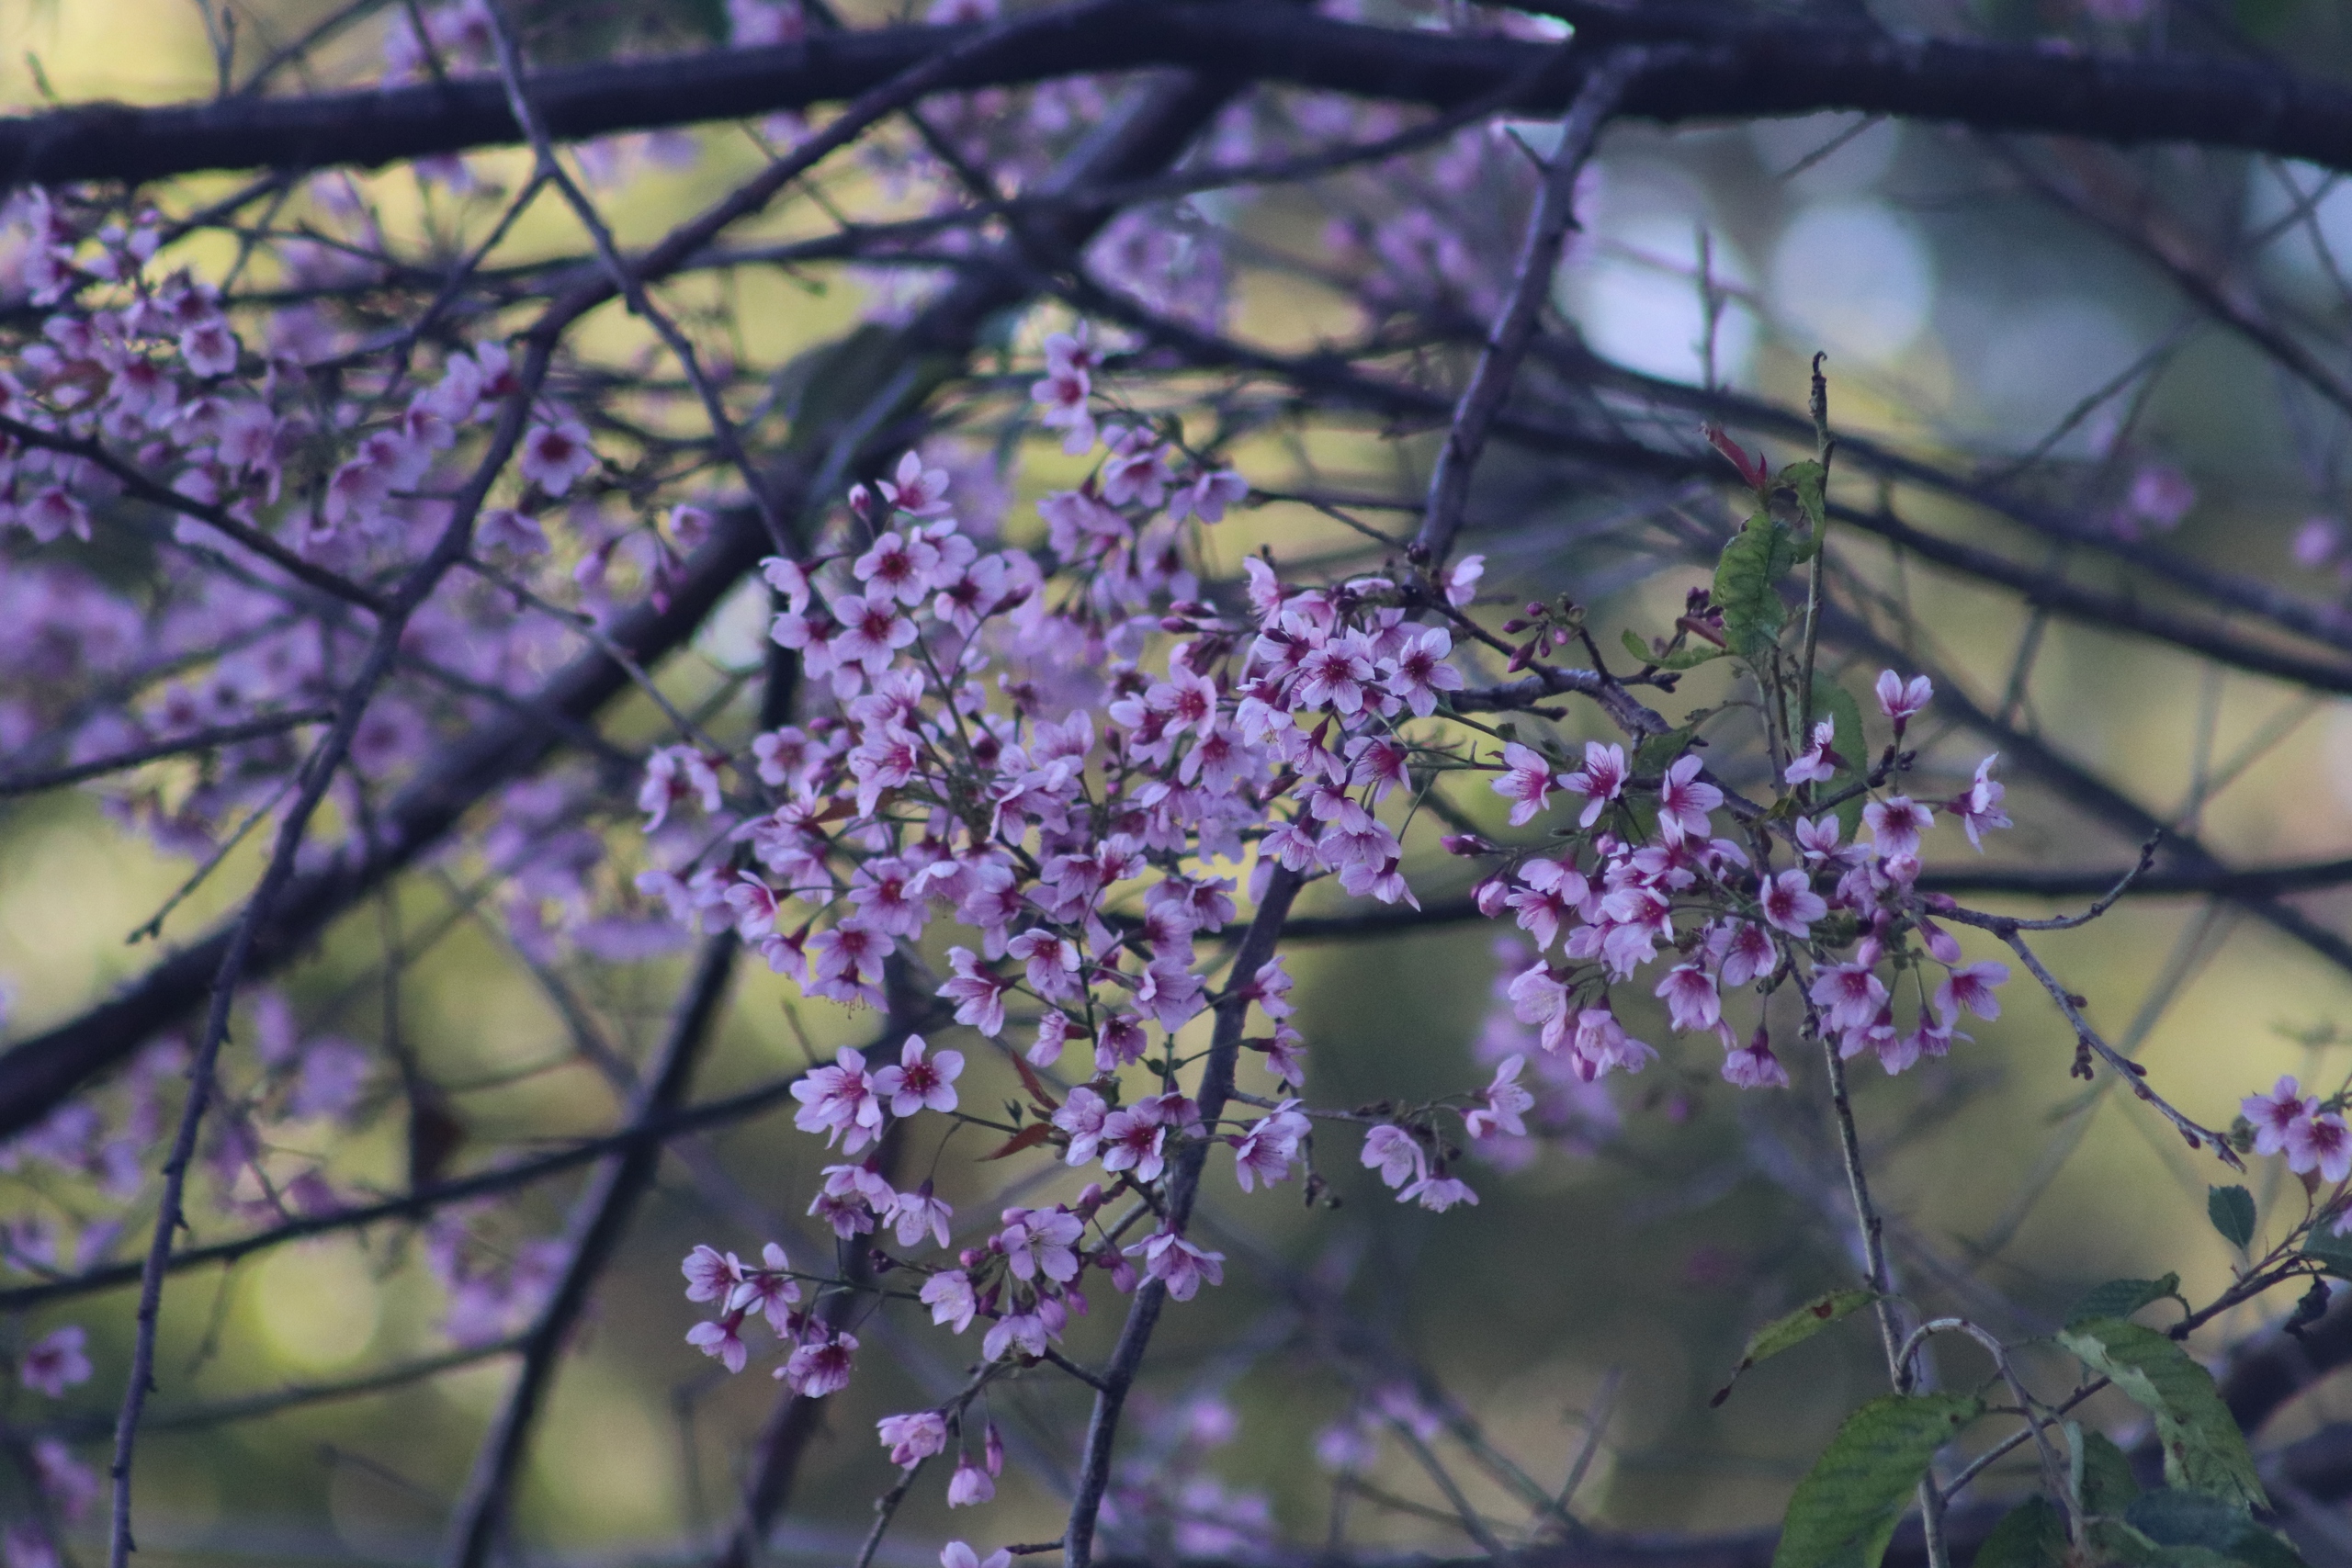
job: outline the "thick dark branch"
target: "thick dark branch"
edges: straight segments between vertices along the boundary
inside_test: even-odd
[[[2352,170],[2352,91],[2286,73],[2202,57],[2070,55],[1998,44],[1895,38],[1872,30],[1775,22],[1770,28],[1725,28],[1707,14],[1643,16],[1577,6],[1589,41],[1699,45],[1635,85],[1619,112],[1659,120],[1806,114],[1829,109],[1951,121],[1987,130],[2071,135],[2114,141],[2178,141],[2236,147]],[[450,83],[147,109],[102,103],[0,122],[0,186],[89,180],[143,181],[197,170],[376,164],[522,141],[500,84],[469,78]],[[1299,7],[1159,3],[1101,12],[1080,7],[1011,49],[966,61],[938,83],[942,90],[1023,84],[1075,74],[1170,67],[1449,107],[1505,86],[1544,45],[1367,27],[1318,17]],[[849,99],[978,34],[976,28],[903,27],[815,35],[801,44],[541,72],[529,92],[559,141],[770,113]],[[1571,69],[1522,90],[1515,112],[1556,115],[1574,98],[1583,73]]]

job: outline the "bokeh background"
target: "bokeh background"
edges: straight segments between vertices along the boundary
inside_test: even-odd
[[[1751,1327],[1857,1269],[1815,1062],[1792,1050],[1794,1093],[1743,1096],[1716,1078],[1713,1051],[1668,1046],[1659,1065],[1592,1098],[1582,1133],[1517,1169],[1473,1168],[1479,1206],[1439,1217],[1392,1203],[1341,1134],[1317,1150],[1337,1208],[1211,1183],[1207,1221],[1235,1261],[1227,1283],[1168,1317],[1133,1448],[1196,1487],[1201,1514],[1320,1541],[1340,1510],[1351,1538],[1451,1551],[1465,1544],[1414,1459],[1394,1437],[1344,1501],[1316,1458],[1323,1433],[1421,1369],[1532,1476],[1555,1487],[1599,1427],[1577,1507],[1623,1528],[1700,1529],[1768,1524],[1838,1418],[1883,1382],[1863,1318],[1752,1375],[1720,1410],[1707,1406]],[[1837,423],[1980,472],[2023,461],[2051,503],[2164,536],[2167,548],[2337,599],[2343,436],[2262,357],[2205,320],[2154,267],[2043,198],[2010,160],[2043,156],[1936,128],[1826,116],[1750,126],[1615,127],[1590,176],[1556,302],[1593,353],[1638,376],[1801,403],[1806,358],[1829,352]],[[158,1424],[141,1449],[146,1561],[422,1562],[506,1376],[499,1364],[234,1426],[170,1430],[169,1410],[358,1373],[446,1348],[447,1301],[409,1238],[386,1229],[176,1280],[168,1305]],[[2050,1325],[2092,1283],[2176,1269],[2199,1299],[2227,1282],[2232,1256],[2203,1218],[2217,1168],[2108,1085],[2074,1081],[2064,1025],[2021,983],[1973,1042],[1897,1080],[1862,1069],[1856,1101],[1905,1283],[2018,1334]],[[2352,853],[2352,707],[2058,620],[1849,536],[1847,564],[1907,606],[1904,634],[1971,692],[2242,864]],[[536,1441],[520,1520],[549,1561],[652,1562],[727,1517],[738,1459],[774,1396],[764,1375],[729,1379],[689,1348],[676,1260],[695,1243],[755,1251],[757,1209],[799,1220],[825,1153],[777,1114],[709,1140],[755,1213],[718,1213],[674,1166],[631,1234]],[[2046,944],[2051,960],[2178,1105],[2214,1124],[2283,1071],[2333,1087],[2348,1070],[2335,1030],[2352,1022],[2347,977],[2231,908],[2149,897]],[[600,1130],[616,1110],[540,987],[428,876],[379,912],[408,933],[441,932],[397,987],[399,1024],[480,1146]],[[1474,924],[1292,952],[1318,1105],[1426,1097],[1477,1083],[1498,932]],[[191,869],[130,841],[85,797],[11,802],[0,816],[0,955],[13,1036],[65,1015],[152,960],[125,941]],[[1487,477],[1472,537],[1505,593],[1574,594],[1605,628],[1662,629],[1708,570],[1695,539],[1730,515],[1703,486],[1626,524],[1627,497],[1567,485],[1539,453],[1501,451]],[[2165,148],[2128,156],[2247,288],[2301,323],[2344,325],[2352,192],[2307,170]],[[215,85],[204,19],[188,0],[16,0],[0,7],[0,107],[201,99]],[[1351,255],[1396,220],[1372,179],[1193,209],[1228,240],[1234,333],[1293,349],[1363,324],[1343,284]],[[971,1347],[912,1327],[876,1338],[797,1490],[786,1549],[841,1557],[890,1476],[872,1421],[929,1399]],[[2019,3],[1921,9],[1926,23],[2139,51],[2157,26],[2221,28],[2318,72],[2342,69],[2345,39],[2332,6],[2270,0],[2075,7]],[[865,1036],[873,1023],[747,974],[701,1093],[717,1096]],[[1429,446],[1338,420],[1310,438],[1240,450],[1250,478],[1412,499]],[[719,128],[673,137],[602,192],[626,235],[654,233],[752,165],[751,146]],[[876,284],[849,276],[820,293],[756,275],[723,300],[744,358],[776,362],[849,326]],[[366,1043],[384,1026],[379,919],[350,919],[282,988],[306,1021]],[[983,1515],[950,1517],[922,1487],[883,1560],[928,1562],[939,1539],[1040,1540],[1059,1529],[1054,1493],[1024,1472]],[[2021,784],[1994,861],[2065,867],[2127,864],[2131,838]],[[632,1055],[657,1035],[683,960],[659,955],[571,976]],[[86,1324],[98,1375],[65,1404],[94,1435],[119,1390],[130,1325],[127,1292],[24,1325]],[[1227,524],[1218,547],[1337,558],[1361,541],[1306,508],[1272,505]],[[1017,1450],[1065,1469],[1077,1395],[1024,1383],[993,1407]],[[354,178],[391,232],[464,221],[395,170]],[[398,1188],[406,1153],[392,1117],[333,1151],[345,1180]],[[733,615],[666,676],[690,693],[752,658],[757,626]],[[469,1222],[519,1249],[560,1223],[561,1182]],[[1038,535],[1031,501],[1072,473],[1044,448],[1014,477],[1006,535]],[[235,861],[172,916],[165,943],[206,929],[250,874]],[[0,1172],[0,1216],[42,1204],[95,1215],[96,1197]],[[2024,548],[1989,516],[1915,496],[1910,515],[1960,536]],[[985,1214],[1004,1178],[949,1157],[939,1179],[961,1212]],[[1929,725],[1924,767],[1957,784],[1985,747]],[[361,75],[385,36],[381,17],[335,42],[318,73]],[[524,257],[573,243],[544,206],[501,254]],[[59,1407],[10,1387],[0,1420],[17,1432],[55,1427]],[[2352,1395],[2321,1387],[2274,1434],[2352,1416]],[[2228,1315],[2197,1340],[2215,1352],[2286,1307],[2282,1300]],[[290,37],[330,7],[255,1],[240,8]],[[1120,1315],[1114,1300],[1072,1331],[1071,1354],[1099,1359]],[[664,18],[677,39],[718,36],[718,8],[679,3]],[[2256,1168],[2264,1221],[2301,1213],[2299,1189]],[[1492,138],[1454,153],[1478,177],[1519,153]],[[1500,1492],[1449,1448],[1474,1503],[1501,1510]],[[1434,905],[1466,881],[1434,863],[1417,884]],[[2352,927],[2352,899],[2301,901],[2331,929]],[[977,1054],[967,1092],[984,1102],[999,1086]],[[474,166],[512,182],[523,156],[489,154]],[[1937,829],[1940,862],[1971,855],[1955,829]],[[2302,201],[2312,219],[2261,240]]]

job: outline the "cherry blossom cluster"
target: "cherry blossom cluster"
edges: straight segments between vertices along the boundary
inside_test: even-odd
[[[2341,1094],[2324,1102],[2320,1096],[2304,1094],[2296,1077],[2283,1076],[2268,1093],[2246,1096],[2240,1104],[2253,1152],[2266,1156],[2284,1156],[2290,1172],[2304,1178],[2307,1184],[2324,1184],[2339,1190],[2352,1176],[2352,1130],[2344,1118]],[[2352,1208],[2335,1217],[2335,1227],[2337,1234],[2352,1228]]]
[[[1885,786],[1911,766],[1904,732],[1933,698],[1928,680],[1883,673],[1875,694],[1894,734],[1879,768],[1842,754],[1829,716],[1790,743],[1770,808],[1734,797],[1690,738],[1670,750],[1521,739],[1454,711],[1491,637],[1472,616],[1482,561],[1299,584],[1257,556],[1231,585],[1204,585],[1193,566],[1202,535],[1250,495],[1247,482],[1105,394],[1099,347],[1085,324],[1046,338],[1032,404],[1091,472],[1037,502],[1044,548],[989,548],[959,522],[951,476],[910,452],[850,504],[808,557],[767,561],[775,641],[800,659],[802,711],[730,752],[695,742],[654,752],[639,799],[654,861],[638,885],[697,931],[729,929],[808,997],[885,1010],[943,950],[948,973],[924,983],[1021,1075],[1028,1097],[1006,1122],[960,1105],[964,1055],[908,1032],[869,1055],[847,1047],[794,1085],[797,1126],[839,1151],[808,1210],[956,1334],[978,1326],[989,1377],[1048,1360],[1097,1269],[1122,1293],[1147,1280],[1180,1302],[1221,1280],[1224,1260],[1165,1218],[1180,1166],[1221,1144],[1242,1192],[1285,1182],[1309,1153],[1317,1113],[1366,1123],[1359,1158],[1404,1201],[1439,1211],[1476,1201],[1453,1137],[1512,1164],[1538,1124],[1604,1126],[1614,1113],[1592,1087],[1657,1055],[1619,1016],[1629,985],[1675,1029],[1721,1042],[1725,1079],[1748,1089],[1789,1084],[1763,1021],[1770,997],[1787,988],[1811,1032],[1896,1073],[1951,1048],[1961,1016],[1996,1017],[2003,964],[1967,962],[1917,885],[1923,839],[1941,811],[1974,843],[2007,821],[1989,757],[1958,795],[1930,804]],[[1303,1087],[1304,1058],[1282,954],[1220,978],[1227,938],[1279,869],[1351,897],[1415,907],[1403,836],[1439,778],[1456,770],[1485,773],[1513,829],[1549,829],[1549,839],[1510,849],[1469,832],[1444,840],[1454,855],[1499,860],[1473,892],[1481,913],[1513,919],[1534,951],[1498,984],[1512,1021],[1488,1032],[1493,1077],[1475,1092],[1366,1117],[1251,1094],[1206,1111],[1184,1079],[1204,1011],[1255,1008],[1270,1032],[1249,1040],[1277,1085]],[[779,1248],[760,1268],[702,1246],[686,1261],[689,1299],[716,1304],[689,1339],[735,1371],[748,1364],[745,1326],[763,1318],[783,1353],[775,1375],[814,1395],[846,1381],[857,1342],[838,1310],[858,1281],[793,1273]],[[1010,1208],[961,1234],[931,1181],[901,1190],[877,1158],[887,1133],[927,1115],[1057,1157],[1085,1186],[1067,1202]],[[879,1435],[902,1466],[942,1453],[963,1404],[886,1417]],[[958,1504],[985,1495],[987,1472],[959,1462],[950,1490]],[[1512,653],[1518,670],[1567,635]]]

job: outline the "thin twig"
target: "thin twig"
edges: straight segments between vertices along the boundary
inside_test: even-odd
[[[331,720],[335,711],[330,707],[317,706],[272,715],[238,723],[219,726],[73,765],[36,773],[0,775],[0,797],[37,793],[79,783],[170,758],[279,735],[288,730]]]
[[[1064,1568],[1090,1568],[1096,1520],[1110,1478],[1112,1457],[1124,1403],[1140,1367],[1166,1298],[1165,1283],[1154,1277],[1139,1284],[1093,1404],[1065,1537]],[[1233,995],[1218,1004],[1212,1038],[1196,1099],[1204,1122],[1215,1122],[1230,1095],[1249,1003],[1246,996]],[[1234,958],[1231,972],[1244,982],[1272,956],[1292,903],[1303,883],[1298,874],[1277,865]],[[1190,1216],[1208,1153],[1206,1142],[1193,1142],[1180,1150],[1168,1183],[1164,1229],[1180,1235]]]
[[[517,1375],[478,1453],[475,1468],[456,1510],[443,1560],[453,1568],[477,1568],[490,1556],[535,1421],[552,1382],[560,1353],[623,1230],[659,1167],[662,1145],[646,1141],[630,1147],[600,1170],[574,1207],[565,1233],[565,1266],[547,1303],[526,1334]],[[679,1108],[719,1019],[740,946],[730,931],[707,941],[672,1021],[670,1032],[631,1109],[631,1123],[641,1126]]]

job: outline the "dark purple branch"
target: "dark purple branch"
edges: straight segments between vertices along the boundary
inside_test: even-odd
[[[1644,15],[1577,6],[1589,42],[1695,45],[1690,54],[1637,84],[1619,112],[1658,120],[1800,115],[1832,109],[1956,122],[1986,130],[2068,135],[2114,141],[2186,141],[2252,150],[2342,169],[2352,166],[2352,94],[2335,85],[2264,67],[2201,57],[2064,54],[2015,45],[1894,37],[1877,30],[1775,20],[1770,28],[1726,26],[1705,13]],[[102,103],[0,121],[0,186],[90,180],[146,181],[197,170],[374,164],[518,142],[522,137],[497,82],[473,77],[438,84],[148,108]],[[1170,67],[1448,107],[1497,90],[1547,45],[1370,27],[1325,19],[1297,7],[1166,2],[1101,12],[1073,6],[1011,48],[965,61],[936,84],[943,90],[1033,83],[1062,76]],[[899,27],[819,34],[798,44],[540,72],[529,88],[558,141],[765,114],[852,98],[978,35],[978,28]],[[1518,113],[1556,116],[1574,99],[1582,73],[1571,69],[1530,85],[1511,107]]]
[[[2001,585],[2068,617],[2164,641],[2240,669],[2323,691],[2352,693],[2352,664],[2300,652],[2290,643],[2261,637],[2246,626],[2132,595],[2068,581],[2044,569],[1916,527],[1889,513],[1838,504],[1832,515],[1934,563]],[[2339,610],[2094,527],[1867,443],[1840,444],[1839,456],[1982,505],[2036,533],[2112,554],[2183,591],[2219,601],[2227,609],[2272,618],[2282,630],[2352,650],[2352,622]],[[1338,355],[1286,357],[1157,316],[1106,290],[1080,287],[1067,290],[1073,303],[1136,328],[1200,366],[1244,369],[1274,378],[1331,407],[1359,408],[1394,421],[1435,423],[1446,419],[1451,403],[1433,392],[1362,371]],[[1667,451],[1513,408],[1494,420],[1494,435],[1553,458],[1569,458],[1618,475],[1683,480],[1719,479],[1724,465],[1702,450]],[[1781,412],[1751,400],[1692,394],[1690,399],[1749,423],[1781,424]],[[1597,379],[1623,380],[1625,376],[1589,358],[1555,354],[1555,361],[1589,370]]]
[[[404,1387],[514,1352],[524,1342],[518,1337],[467,1346],[402,1362],[336,1382],[298,1383],[257,1393],[232,1397],[151,1415],[143,1424],[148,1432],[200,1430],[264,1417],[287,1410],[363,1397]],[[94,1413],[28,1430],[25,1435],[79,1441],[103,1436],[112,1424],[112,1418]]]
[[[645,1141],[629,1146],[598,1172],[576,1203],[567,1227],[565,1268],[548,1303],[525,1337],[516,1378],[478,1453],[474,1471],[455,1514],[445,1560],[455,1568],[476,1568],[488,1558],[505,1515],[514,1479],[571,1333],[661,1163],[662,1145]],[[631,1111],[631,1123],[640,1126],[675,1111],[682,1103],[720,1014],[740,948],[731,931],[707,941],[665,1041]]]
[[[35,773],[0,775],[0,797],[36,793],[75,784],[160,760],[276,736],[294,728],[327,721],[334,716],[333,708],[312,707],[254,718],[243,722],[216,727],[79,763]]]
[[[2035,775],[2058,795],[2111,829],[2143,840],[2160,832],[2176,867],[2211,876],[2225,876],[2230,869],[2190,834],[2169,826],[2129,796],[2054,750],[2041,738],[2019,729],[1976,706],[1949,678],[1939,678],[1936,710],[1995,741],[2007,763]],[[2352,973],[2352,942],[2275,897],[2246,894],[2230,896],[2251,914],[2347,973]],[[1850,612],[1825,605],[1825,625],[1843,645],[1887,660],[1906,657],[1877,637]]]
[[[1537,330],[1539,316],[1550,294],[1567,231],[1575,225],[1574,199],[1577,180],[1614,107],[1650,62],[1651,51],[1635,48],[1613,51],[1592,71],[1561,126],[1560,142],[1546,170],[1514,266],[1511,294],[1489,330],[1458,401],[1431,477],[1424,520],[1414,543],[1419,558],[1432,572],[1442,569],[1466,514],[1472,476]]]
[[[372,1204],[294,1218],[264,1232],[174,1252],[169,1272],[229,1263],[294,1241],[386,1224],[415,1221],[445,1206],[507,1192],[559,1176],[610,1155],[742,1122],[789,1101],[795,1074],[616,1133],[571,1144],[553,1152],[451,1180],[438,1182]],[[116,1263],[68,1277],[0,1291],[0,1312],[22,1311],[133,1283],[141,1277],[138,1263]]]
[[[1097,1515],[1109,1483],[1112,1459],[1124,1403],[1140,1369],[1166,1298],[1165,1285],[1156,1278],[1140,1283],[1111,1358],[1100,1375],[1064,1542],[1065,1568],[1089,1568]],[[1297,874],[1278,866],[1234,956],[1227,990],[1238,991],[1273,956],[1291,905],[1302,883]],[[1249,1003],[1247,996],[1231,995],[1217,1006],[1213,1035],[1196,1099],[1204,1122],[1215,1123],[1230,1096]],[[1206,1142],[1193,1142],[1178,1153],[1167,1190],[1162,1229],[1182,1235],[1191,1215],[1210,1146]]]

